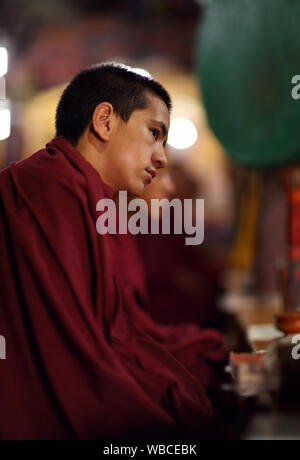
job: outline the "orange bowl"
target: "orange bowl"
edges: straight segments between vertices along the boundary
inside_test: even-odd
[[[300,311],[298,312],[294,311],[296,312],[287,312],[275,315],[276,321],[276,325],[279,330],[287,334],[300,333]]]

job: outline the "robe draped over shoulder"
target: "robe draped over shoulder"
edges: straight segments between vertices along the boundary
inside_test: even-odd
[[[179,342],[173,350],[168,340],[153,337],[143,317],[139,319],[129,290],[123,281],[118,250],[118,235],[99,235],[96,230],[97,211],[95,206],[100,198],[113,198],[113,190],[104,183],[97,172],[65,138],[59,137],[50,142],[46,147],[25,160],[12,164],[0,173],[0,247],[1,261],[0,284],[0,333],[6,339],[6,359],[0,360],[0,439],[131,439],[169,437],[223,438],[228,435],[215,413],[205,387],[205,372],[198,378],[184,365]]]

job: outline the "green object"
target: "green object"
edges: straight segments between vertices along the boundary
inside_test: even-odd
[[[300,75],[300,0],[212,0],[207,7],[198,33],[196,55],[197,73],[200,79],[202,92],[210,126],[231,157],[233,161],[247,166],[264,168],[300,161],[300,100],[293,99],[292,90],[296,85],[292,83],[293,75]]]

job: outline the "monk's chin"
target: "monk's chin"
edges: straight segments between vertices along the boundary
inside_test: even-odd
[[[128,197],[132,198],[137,197],[141,197],[143,194],[145,187],[149,184],[144,184],[142,183],[141,185],[133,187],[128,187],[127,189],[127,193]]]

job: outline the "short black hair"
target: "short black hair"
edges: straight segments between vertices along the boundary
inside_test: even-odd
[[[56,114],[56,136],[64,136],[75,146],[90,122],[94,111],[97,105],[102,102],[107,102],[111,103],[117,115],[121,117],[123,121],[127,122],[135,109],[140,109],[147,108],[148,104],[147,91],[161,98],[170,112],[171,108],[171,100],[169,95],[162,85],[150,76],[145,76],[138,73],[132,68],[119,63],[104,63],[96,64],[83,70],[74,77],[64,90],[57,107]]]

